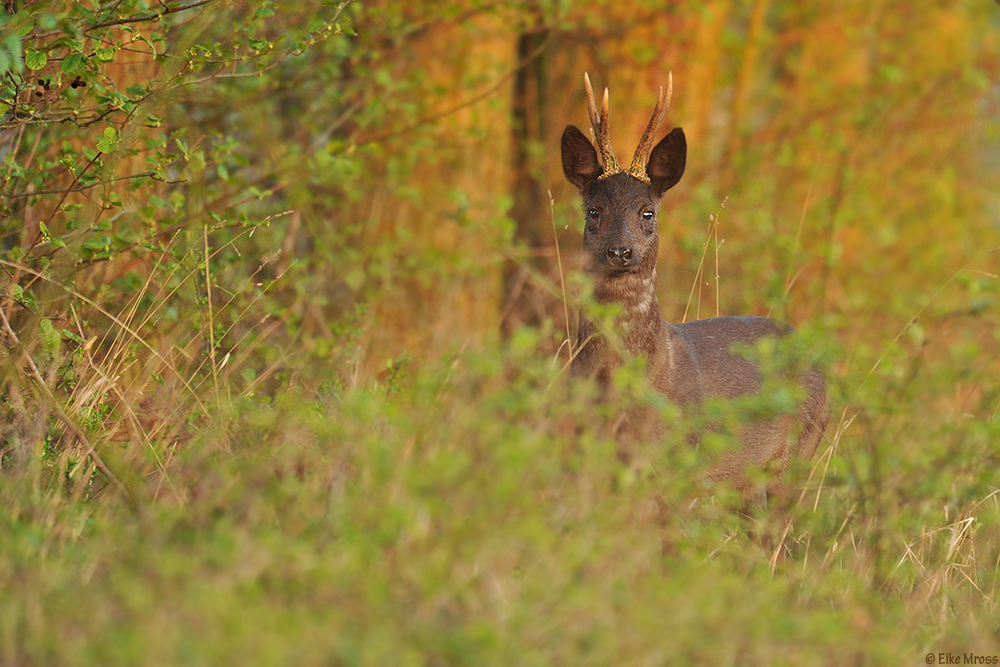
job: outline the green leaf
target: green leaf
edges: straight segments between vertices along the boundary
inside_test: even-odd
[[[104,129],[103,138],[98,141],[97,146],[98,150],[104,153],[110,153],[116,148],[119,140],[119,136],[117,130],[112,127]]]
[[[20,37],[15,34],[7,36],[0,48],[0,73],[12,70],[16,72],[22,72],[24,65],[22,58],[22,42]]]
[[[344,276],[344,281],[352,291],[357,292],[364,284],[367,277],[365,271],[359,267],[355,267]]]
[[[254,39],[252,38],[248,40],[251,47],[254,51],[259,52],[271,49],[271,44],[265,39]]]
[[[83,344],[84,342],[83,338],[76,333],[66,328],[60,330],[60,335],[64,338],[72,341],[79,344]]]
[[[48,61],[47,53],[43,51],[29,50],[25,54],[24,61],[27,68],[31,70],[38,70],[44,68]]]
[[[106,48],[99,48],[95,50],[95,56],[100,60],[106,62],[112,61],[117,51],[117,47],[108,47]]]
[[[145,43],[149,46],[153,56],[155,60],[158,56],[155,45],[147,38],[137,31],[133,31],[133,41],[141,41]]]
[[[39,322],[40,334],[39,338],[44,349],[50,353],[54,353],[57,349],[61,339],[59,332],[54,328],[50,319],[44,318]]]
[[[84,248],[93,252],[98,252],[108,250],[110,247],[111,239],[106,235],[98,235],[100,236],[91,237],[86,239],[83,244]]]
[[[64,73],[73,75],[83,72],[85,68],[86,59],[84,55],[79,53],[71,53],[64,58],[61,64],[61,69]]]
[[[13,299],[19,303],[30,309],[33,309],[37,307],[37,301],[30,292],[25,292],[21,286],[16,283],[12,285]]]
[[[22,53],[22,39],[23,35],[20,35],[16,32],[7,37],[4,42],[4,46],[13,54],[17,57],[20,57]],[[30,32],[30,25],[26,27]]]
[[[186,157],[189,163],[191,170],[195,172],[200,172],[204,170],[205,166],[204,150],[198,149],[190,152]]]

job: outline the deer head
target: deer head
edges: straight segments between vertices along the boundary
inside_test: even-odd
[[[566,126],[561,141],[563,170],[568,180],[580,190],[585,214],[584,247],[587,271],[596,279],[595,293],[600,299],[601,287],[618,278],[641,277],[652,286],[658,247],[658,213],[663,194],[679,181],[684,171],[686,159],[686,142],[682,129],[676,128],[651,149],[654,137],[668,110],[672,91],[672,77],[668,78],[667,92],[660,89],[658,101],[629,168],[623,171],[614,155],[608,131],[608,91],[605,87],[602,107],[598,110],[589,78],[585,73],[589,113],[595,138],[600,149],[600,161],[593,145],[575,125]]]

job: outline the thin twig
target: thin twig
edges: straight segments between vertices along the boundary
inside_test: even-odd
[[[206,5],[216,1],[217,0],[199,0],[188,5],[177,6],[173,8],[167,7],[162,12],[154,13],[133,17],[115,19],[92,25],[82,29],[85,33],[97,29],[127,24],[156,21],[165,16]],[[61,31],[50,31],[31,35],[25,38],[25,40],[30,40],[43,38],[58,34],[62,34]]]
[[[558,234],[556,227],[554,209],[554,201],[550,189],[548,193],[550,200],[550,215],[554,237],[554,241],[558,268],[566,331],[566,340],[569,346],[569,358],[573,358],[573,346],[571,339],[568,310],[568,306],[565,287],[563,266],[562,265]]]
[[[110,184],[120,181],[128,180],[147,177],[152,177],[152,180],[168,184],[176,184],[184,181],[167,181],[156,177],[155,172],[143,172],[140,173],[112,178],[73,188],[69,190],[63,189],[11,194],[0,193],[0,198],[13,199],[47,195],[75,193],[82,192],[101,185]]]
[[[221,408],[221,397],[219,391],[218,372],[216,360],[216,354],[214,332],[214,316],[212,299],[211,282],[210,262],[208,238],[208,225],[203,227],[204,257],[204,267],[206,286],[206,296],[208,312],[208,334],[210,346],[209,354],[210,358],[211,370],[216,398],[217,408]]]

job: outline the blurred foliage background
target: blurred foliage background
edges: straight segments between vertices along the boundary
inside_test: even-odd
[[[0,11],[0,580],[0,662],[7,664],[664,664],[898,664],[941,652],[1000,655],[999,382],[1000,5],[990,1],[781,3],[773,0],[444,2],[6,1]],[[665,445],[640,469],[621,465],[586,392],[564,392],[565,339],[574,335],[581,220],[576,194],[562,176],[557,142],[566,123],[587,127],[582,72],[610,90],[612,135],[620,156],[636,144],[668,71],[675,83],[668,124],[685,127],[689,147],[687,172],[661,211],[660,304],[669,321],[725,314],[772,315],[792,322],[827,361],[835,415],[791,527],[767,550],[722,503],[702,498],[695,452]]]

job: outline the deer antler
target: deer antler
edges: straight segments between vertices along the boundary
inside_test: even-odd
[[[649,182],[646,173],[646,169],[653,146],[655,136],[669,108],[672,96],[672,71],[668,76],[668,83],[666,95],[662,86],[659,90],[658,101],[640,142],[636,149],[632,162],[627,173],[636,178]],[[607,101],[605,97],[605,111]]]
[[[608,109],[609,91],[605,88],[602,106],[599,113],[596,104],[593,89],[588,74],[585,72],[585,85],[588,98],[588,109],[595,138],[597,142],[601,161],[604,171],[601,178],[623,171],[616,158],[611,143],[608,129]]]

